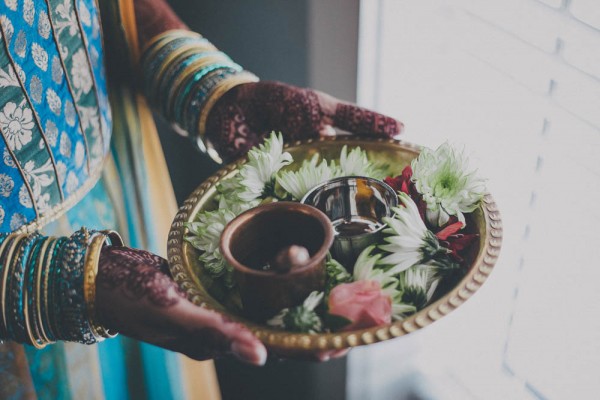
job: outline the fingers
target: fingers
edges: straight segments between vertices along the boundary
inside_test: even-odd
[[[315,356],[319,362],[325,362],[330,360],[331,359],[340,358],[347,355],[349,353],[349,349],[344,349],[340,350],[336,350],[319,353]]]
[[[358,135],[379,136],[389,138],[395,137],[402,132],[404,125],[399,121],[395,119],[349,103],[342,102],[331,96],[320,92],[316,92],[319,97],[321,108],[324,114],[324,123],[332,125],[342,130]]]
[[[242,324],[227,321],[222,318],[223,324],[221,327],[222,331],[231,341],[230,349],[233,355],[242,361],[253,365],[262,366],[266,362],[267,356],[267,351],[263,344],[246,328]]]
[[[267,352],[263,344],[246,328],[241,324],[229,320],[219,313],[190,305],[195,309],[183,318],[184,330],[182,334],[183,348],[178,350],[193,358],[200,360],[217,357],[227,354],[231,354],[246,363],[259,366],[266,362]]]

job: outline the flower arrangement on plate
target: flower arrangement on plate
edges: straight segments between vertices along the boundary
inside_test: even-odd
[[[401,335],[434,321],[462,303],[487,277],[498,255],[501,236],[501,221],[493,200],[486,192],[485,183],[468,164],[468,160],[462,152],[445,143],[435,149],[419,148],[402,142],[346,138],[294,144],[286,149],[281,134],[272,133],[263,144],[252,149],[244,160],[226,168],[210,179],[192,195],[174,222],[169,247],[169,258],[174,277],[195,302],[215,309],[246,323],[269,347],[283,349],[334,349],[369,343]],[[344,265],[330,255],[326,263],[326,280],[324,290],[311,292],[300,304],[282,309],[264,321],[245,320],[232,269],[221,254],[219,243],[224,227],[238,215],[262,204],[281,201],[301,201],[315,186],[347,175],[381,179],[397,193],[398,205],[390,216],[383,218],[384,225],[380,241],[365,248],[351,265]]]

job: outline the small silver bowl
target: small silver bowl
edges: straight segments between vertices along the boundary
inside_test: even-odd
[[[335,237],[331,250],[332,256],[349,270],[353,269],[354,263],[362,251],[367,247],[378,242],[381,238],[385,224],[382,219],[393,214],[392,207],[398,206],[398,197],[394,189],[382,181],[368,177],[352,176],[332,179],[312,189],[304,197],[301,202],[315,207],[325,213],[331,221],[335,231]]]

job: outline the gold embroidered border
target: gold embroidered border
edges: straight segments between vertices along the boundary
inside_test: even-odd
[[[82,41],[85,54],[93,84],[94,89],[94,93],[96,100],[98,111],[98,120],[100,129],[99,134],[100,139],[102,144],[102,149],[106,148],[105,138],[103,134],[105,131],[103,128],[104,123],[102,120],[102,113],[100,109],[101,106],[98,92],[98,88],[95,74],[94,73],[94,69],[92,65],[88,47],[89,45],[86,35],[81,22],[78,8],[77,1],[73,1],[73,7],[74,11],[78,25]]]
[[[102,161],[92,173],[83,185],[80,187],[63,202],[53,207],[42,216],[38,216],[34,221],[17,229],[14,233],[31,233],[39,230],[49,223],[54,221],[60,217],[65,213],[80,200],[95,186],[102,174],[103,168],[107,158],[110,157],[110,153]]]

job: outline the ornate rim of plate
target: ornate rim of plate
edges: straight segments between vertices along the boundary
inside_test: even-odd
[[[194,304],[222,313],[230,319],[245,324],[270,350],[298,353],[327,350],[334,350],[370,344],[402,336],[427,326],[446,315],[461,305],[480,288],[492,271],[499,256],[502,240],[502,223],[500,213],[492,196],[488,192],[483,199],[479,208],[485,226],[478,226],[480,234],[479,249],[468,271],[456,287],[428,306],[406,319],[387,325],[353,331],[316,334],[297,333],[279,330],[252,322],[230,312],[209,294],[193,271],[194,263],[198,264],[196,251],[184,240],[187,230],[185,223],[193,220],[195,216],[212,198],[216,192],[216,185],[222,180],[234,175],[239,167],[247,161],[245,157],[222,168],[200,185],[187,199],[179,210],[169,231],[168,250],[168,258],[170,270],[174,279]],[[345,136],[340,136],[333,138],[312,139],[285,144],[288,151],[299,148],[309,148],[333,142],[340,148],[345,144],[352,146],[358,145],[364,148],[375,147],[392,147],[415,158],[421,150],[419,146],[402,141],[391,139]]]

